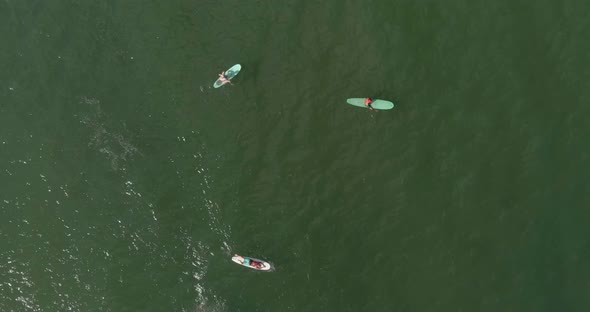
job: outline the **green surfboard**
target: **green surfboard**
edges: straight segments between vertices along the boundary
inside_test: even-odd
[[[224,73],[226,79],[230,80],[234,78],[240,71],[241,70],[241,66],[240,64],[236,64],[226,71]],[[220,80],[222,79],[217,79],[214,84],[213,83],[214,88],[218,88],[224,85],[225,83]]]
[[[383,110],[387,110],[391,109],[395,106],[392,102],[384,100],[379,99],[375,99],[372,103],[371,105],[374,109]],[[356,106],[361,107],[368,108],[365,104],[365,99],[367,98],[349,98],[348,100],[347,98],[347,103]]]

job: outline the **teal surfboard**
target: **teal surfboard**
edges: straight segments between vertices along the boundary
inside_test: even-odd
[[[234,78],[240,71],[241,70],[241,66],[240,64],[236,64],[224,72],[226,79],[230,80]],[[214,88],[218,88],[222,86],[228,82],[222,82],[221,79],[217,79],[214,84],[213,83]]]
[[[372,103],[371,105],[374,109],[383,110],[387,110],[391,109],[395,106],[392,102],[384,100],[379,99],[375,99]],[[365,104],[365,99],[367,98],[349,98],[348,100],[347,98],[347,103],[356,106],[361,107],[368,108]]]

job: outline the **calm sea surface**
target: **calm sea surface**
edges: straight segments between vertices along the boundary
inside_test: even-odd
[[[590,1],[511,1],[305,0],[215,1],[205,0],[135,1],[1,0],[0,11],[0,311],[224,312],[277,311],[344,312],[348,311],[519,312],[590,311],[590,52]],[[346,104],[347,97],[370,97],[392,100],[396,105],[392,111],[372,112]],[[263,273],[234,265],[230,259],[234,253],[265,259],[274,264],[275,272]],[[212,89],[217,74],[238,62],[243,66],[233,85]]]

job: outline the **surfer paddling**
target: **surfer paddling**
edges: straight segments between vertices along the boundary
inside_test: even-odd
[[[371,98],[366,98],[365,101],[365,106],[367,106],[370,110],[374,110],[371,104],[375,101]]]
[[[218,75],[218,77],[213,84],[214,89],[215,88],[219,88],[227,84],[233,85],[233,84],[230,80],[234,78],[240,71],[241,70],[241,66],[240,64],[236,64],[227,70],[222,72]]]
[[[224,84],[229,83],[231,86],[231,84],[230,80],[225,77],[225,72],[223,72],[219,74],[219,78],[223,85]]]

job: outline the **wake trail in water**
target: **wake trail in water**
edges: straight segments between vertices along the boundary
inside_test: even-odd
[[[112,170],[118,170],[122,168],[123,163],[129,160],[134,155],[140,152],[130,141],[128,131],[124,129],[125,134],[111,130],[107,125],[107,119],[104,114],[98,99],[93,98],[81,97],[81,104],[85,104],[89,108],[90,112],[83,116],[80,121],[91,129],[92,133],[88,146],[97,150],[108,158],[111,164]]]
[[[193,167],[198,177],[198,188],[195,192],[201,191],[202,196],[194,196],[193,199],[201,202],[197,209],[204,209],[207,216],[207,224],[209,229],[219,241],[219,249],[228,257],[231,253],[231,228],[227,224],[223,223],[221,209],[219,205],[214,199],[214,181],[209,169],[211,166],[205,155],[207,148],[203,142],[200,146],[200,152],[192,155]],[[225,311],[225,304],[223,300],[214,294],[208,294],[207,290],[203,287],[203,280],[207,272],[206,268],[209,260],[214,254],[210,247],[201,241],[199,241],[195,244],[192,237],[186,236],[187,245],[192,245],[193,255],[194,260],[193,265],[194,271],[193,275],[196,281],[195,287],[198,297],[195,303],[195,311]],[[182,136],[181,142],[186,142],[186,138]]]
[[[191,279],[195,296],[192,307],[182,307],[182,311],[225,311],[224,300],[205,287],[205,278],[207,274],[210,260],[214,255],[213,250],[217,248],[229,256],[231,250],[230,245],[231,229],[221,219],[221,210],[214,198],[214,182],[209,169],[217,160],[208,156],[206,143],[199,144],[198,152],[194,154],[194,146],[189,145],[199,138],[199,132],[193,132],[189,135],[176,137],[178,144],[171,150],[175,153],[168,156],[177,174],[180,193],[187,192],[194,194],[190,203],[181,203],[182,209],[186,206],[205,211],[208,229],[219,242],[220,247],[211,247],[216,244],[208,240],[194,238],[194,232],[188,227],[180,226],[176,235],[176,243],[165,245],[159,244],[162,231],[171,226],[160,220],[159,214],[168,213],[150,201],[149,196],[143,196],[140,190],[147,187],[127,173],[127,168],[136,155],[146,156],[131,143],[131,136],[124,126],[113,124],[103,111],[98,99],[82,97],[81,103],[86,105],[89,112],[81,116],[80,122],[90,128],[89,148],[105,156],[109,160],[111,169],[120,174],[122,201],[128,212],[121,212],[113,218],[112,236],[125,245],[127,250],[133,254],[142,255],[147,253],[149,257],[146,266],[148,270],[159,271],[163,263],[178,263],[170,254],[176,244],[185,252],[180,265],[190,269],[182,271],[180,280]],[[106,249],[101,252],[108,262],[115,261]],[[185,189],[185,185],[198,185],[198,189]],[[194,220],[181,220],[191,225]],[[171,295],[170,301],[176,302],[176,298]],[[187,166],[195,170],[188,170]],[[187,147],[192,149],[187,152]],[[121,283],[126,283],[122,278]]]

